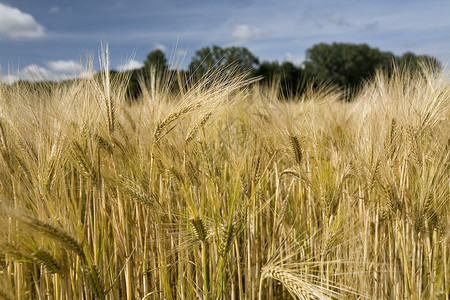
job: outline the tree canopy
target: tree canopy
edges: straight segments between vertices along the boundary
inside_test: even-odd
[[[276,61],[273,62],[265,61],[260,64],[258,69],[254,71],[256,76],[263,76],[263,82],[270,85],[275,84],[279,84],[283,96],[288,97],[292,95],[296,95],[301,93],[305,87],[305,79],[306,79],[304,71],[301,67],[296,66],[291,62],[286,61],[281,64]]]
[[[167,69],[168,63],[167,65],[167,60],[163,51],[158,49],[149,53],[145,62],[144,63],[144,69],[149,70],[150,70],[151,67],[155,67],[157,69]]]
[[[378,68],[390,73],[396,67],[409,72],[420,72],[424,67],[436,72],[442,70],[442,65],[435,57],[407,52],[400,56],[396,56],[391,52],[372,48],[365,44],[334,43],[330,44],[320,43],[308,49],[306,53],[306,59],[303,65],[295,65],[291,62],[265,61],[260,63],[258,58],[249,50],[244,47],[222,47],[215,45],[197,50],[190,63],[187,71],[180,71],[183,78],[191,80],[198,80],[208,71],[232,65],[236,66],[242,71],[250,71],[252,76],[262,76],[262,84],[279,84],[280,92],[286,97],[301,94],[309,82],[317,86],[324,83],[332,84],[339,87],[357,91],[363,81],[373,76]],[[151,75],[149,71],[152,66],[158,71],[163,70],[168,71],[168,62],[163,51],[155,50],[148,54],[143,68],[133,71],[130,86],[132,90],[130,94],[136,97],[140,92],[136,79],[139,73],[147,77]],[[349,94],[347,100],[352,99]]]
[[[435,57],[426,55],[421,55],[417,56],[411,52],[406,52],[401,56],[396,58],[396,65],[411,72],[417,72],[417,71],[421,72],[424,68],[430,71],[434,72],[438,72],[442,70],[443,66]]]
[[[331,44],[320,43],[307,50],[305,64],[305,70],[311,78],[313,77],[320,82],[327,81],[343,87],[354,87],[360,84],[361,80],[365,79],[373,75],[376,69],[383,68],[389,68],[392,64],[394,60],[394,54],[390,52],[383,52],[375,48],[371,48],[366,44],[357,44],[335,43]]]
[[[356,88],[360,86],[362,81],[367,79],[373,76],[377,70],[381,69],[387,72],[391,72],[394,67],[401,68],[405,71],[414,72],[421,71],[423,66],[433,71],[439,71],[442,67],[438,60],[431,56],[423,55],[417,56],[409,51],[401,56],[396,56],[391,52],[380,51],[379,49],[370,47],[366,44],[359,44],[337,43],[330,44],[320,43],[307,50],[304,66],[308,77],[319,82],[328,82],[336,85],[340,87],[352,88]]]
[[[259,60],[246,47],[232,47],[222,48],[214,44],[212,47],[205,47],[195,52],[195,56],[193,57],[189,66],[189,71],[202,75],[209,71],[209,70],[231,65],[236,65],[243,71],[253,70],[259,66]]]
[[[443,66],[435,57],[426,55],[417,55],[411,52],[407,52],[397,57],[391,52],[372,48],[365,44],[334,43],[332,44],[320,43],[306,50],[306,59],[303,65],[295,65],[291,62],[265,61],[260,63],[258,58],[249,50],[244,47],[229,47],[223,48],[216,45],[205,47],[195,52],[187,70],[169,70],[168,60],[162,50],[154,50],[148,54],[142,68],[133,70],[125,71],[130,77],[128,88],[128,93],[131,99],[138,98],[141,93],[139,78],[147,78],[170,74],[167,78],[176,78],[182,82],[167,81],[172,85],[167,89],[175,91],[181,86],[187,86],[199,79],[206,73],[212,70],[226,67],[232,65],[243,71],[250,72],[252,76],[262,76],[261,84],[275,85],[286,98],[303,93],[308,84],[317,87],[324,83],[330,84],[350,91],[347,96],[347,100],[351,100],[352,92],[358,90],[363,82],[373,76],[379,68],[391,73],[394,67],[404,72],[416,73],[426,71],[438,72],[442,70]],[[156,73],[149,71],[154,67]]]

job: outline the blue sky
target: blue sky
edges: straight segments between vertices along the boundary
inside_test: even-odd
[[[316,43],[327,42],[365,43],[384,51],[391,51],[398,55],[408,51],[436,56],[444,65],[450,62],[450,0],[342,0],[280,0],[276,1],[258,0],[207,1],[199,0],[132,0],[0,0],[0,59],[1,73],[5,81],[13,81],[20,77],[30,79],[36,76],[58,79],[74,76],[85,76],[84,65],[89,54],[94,56],[94,67],[98,70],[98,55],[102,41],[109,43],[110,65],[114,70],[140,67],[147,54],[155,49],[161,49],[184,69],[197,49],[215,44],[224,47],[233,45],[246,47],[262,61],[267,60],[290,61],[300,65],[305,57],[305,51]]]

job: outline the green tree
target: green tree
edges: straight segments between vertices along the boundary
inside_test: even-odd
[[[255,75],[264,77],[263,78],[262,82],[269,84],[269,85],[274,83],[277,79],[278,81],[281,70],[280,64],[276,61],[271,62],[267,61],[263,61],[259,66],[259,67],[256,72]]]
[[[151,69],[151,67],[155,67],[158,70],[164,70],[168,68],[168,64],[164,52],[158,49],[151,52],[147,55],[147,58],[144,63],[144,70],[147,70],[146,71]]]
[[[305,87],[306,78],[303,69],[294,65],[292,62],[286,61],[281,66],[281,86],[282,90],[286,96],[295,95],[302,93]]]
[[[129,77],[129,82],[127,88],[127,94],[129,101],[134,100],[138,98],[141,94],[142,93],[141,88],[139,82],[139,77],[142,76],[142,70],[138,69],[134,69],[134,70],[125,71],[125,73],[128,73]]]
[[[212,47],[205,47],[195,52],[195,56],[193,57],[189,66],[189,70],[193,73],[202,75],[211,70],[232,65],[237,65],[240,70],[245,71],[254,71],[259,64],[258,58],[256,58],[246,47],[234,47],[222,48],[214,44]]]
[[[160,78],[168,69],[168,65],[167,60],[163,51],[158,49],[149,53],[144,62],[144,66],[140,69],[135,69],[122,72],[128,76],[129,76],[129,80],[127,88],[127,93],[130,100],[137,99],[142,93],[139,81],[141,77],[146,80],[149,80],[152,75],[152,67],[155,71],[156,78]]]
[[[307,50],[305,65],[305,71],[311,76],[315,78],[320,82],[327,81],[335,84],[341,87],[355,87],[359,86],[362,80],[374,75],[376,68],[390,68],[394,60],[394,55],[390,52],[383,52],[375,48],[371,48],[366,44],[358,44],[336,43],[330,44],[320,43]]]
[[[435,72],[440,72],[443,68],[442,64],[438,61],[435,57],[426,55],[418,55],[418,56],[411,52],[406,52],[401,56],[396,58],[396,62],[397,66],[405,70],[412,72],[422,72],[424,69],[428,71]]]
[[[270,85],[279,83],[281,91],[286,98],[293,95],[297,95],[303,92],[305,85],[305,77],[304,70],[300,67],[295,66],[292,62],[285,62],[280,65],[277,61],[273,62],[264,61],[255,72],[255,75],[263,76],[262,82]]]

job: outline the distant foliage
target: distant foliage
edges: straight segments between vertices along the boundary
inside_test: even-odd
[[[270,85],[279,85],[280,91],[285,98],[287,98],[294,95],[298,95],[303,93],[306,87],[307,82],[307,78],[304,70],[300,67],[296,66],[291,62],[284,62],[281,64],[276,61],[274,62],[264,61],[266,62],[261,63],[259,67],[255,72],[255,75],[263,76],[263,83]]]
[[[153,67],[157,68],[158,69],[166,69],[168,68],[168,64],[167,59],[163,51],[158,49],[149,53],[145,62],[144,63],[144,70],[149,70]]]
[[[331,44],[321,43],[309,48],[306,52],[306,59],[302,65],[296,65],[291,62],[265,61],[261,62],[248,48],[234,46],[225,48],[215,45],[197,50],[191,60],[187,70],[176,70],[170,68],[170,61],[162,50],[157,49],[148,54],[142,68],[120,72],[111,71],[113,74],[121,73],[130,79],[127,85],[128,100],[135,100],[142,95],[142,83],[150,85],[161,79],[170,91],[177,93],[200,81],[205,74],[228,68],[246,73],[248,77],[261,76],[261,85],[268,85],[279,91],[284,98],[297,99],[310,87],[318,89],[328,85],[343,91],[344,100],[352,100],[366,82],[374,77],[377,71],[382,71],[389,76],[396,70],[413,75],[418,72],[425,76],[424,70],[436,74],[443,70],[443,66],[435,57],[426,55],[417,55],[409,51],[398,57],[391,52],[372,48],[366,44],[335,43]]]
[[[306,60],[304,66],[307,76],[318,84],[329,83],[341,88],[354,89],[359,90],[363,82],[372,78],[378,69],[392,75],[393,69],[400,69],[405,72],[414,73],[422,70],[425,68],[437,72],[441,71],[442,67],[441,63],[434,57],[425,55],[416,56],[414,53],[408,52],[400,56],[396,56],[391,52],[380,51],[379,49],[370,47],[366,44],[358,44],[336,43],[330,44],[320,43],[307,50]]]
[[[212,69],[217,69],[221,67],[232,65],[236,65],[243,71],[247,71],[257,69],[259,65],[259,61],[246,47],[234,47],[222,48],[214,44],[212,47],[206,47],[196,51],[195,55],[189,65],[189,70],[194,73],[202,75],[211,70]]]
[[[357,45],[353,44],[339,43],[328,44],[320,43],[307,50],[307,54],[305,64],[305,70],[309,76],[313,77],[322,82],[329,81],[342,87],[349,86],[353,87],[359,85],[362,80],[374,75],[376,69],[382,68],[386,69],[389,68],[394,60],[394,55],[390,52],[383,52],[377,49],[371,48],[366,44]]]
[[[405,52],[401,57],[396,57],[395,61],[397,66],[406,70],[412,73],[418,72],[422,72],[424,68],[430,70],[435,73],[440,72],[443,68],[442,64],[438,61],[435,57],[426,55],[420,55],[416,56],[413,52]]]

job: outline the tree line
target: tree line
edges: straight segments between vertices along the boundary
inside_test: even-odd
[[[441,71],[443,66],[435,57],[427,55],[417,55],[411,52],[407,52],[399,56],[395,55],[391,52],[372,48],[365,44],[335,43],[329,44],[321,43],[313,46],[306,51],[306,58],[302,65],[296,65],[288,61],[281,62],[275,61],[261,61],[245,47],[229,47],[223,48],[216,45],[205,47],[196,51],[186,70],[178,70],[172,69],[164,52],[160,50],[154,50],[148,54],[142,68],[126,71],[119,71],[111,70],[111,76],[122,76],[129,77],[127,89],[128,98],[132,101],[141,95],[142,83],[150,84],[151,80],[164,78],[168,80],[164,83],[170,91],[178,92],[180,88],[187,87],[199,80],[205,75],[214,70],[225,69],[230,66],[243,72],[247,72],[249,77],[260,76],[262,85],[276,85],[282,97],[289,98],[301,95],[309,87],[320,87],[324,85],[332,86],[345,92],[345,100],[350,100],[363,84],[374,75],[378,69],[391,74],[395,68],[400,68],[406,72],[422,72],[424,66],[435,72]],[[100,72],[94,76],[101,76]],[[40,83],[26,83],[31,85]]]
[[[399,57],[388,51],[381,51],[376,48],[372,48],[365,44],[333,43],[332,44],[320,43],[306,50],[306,58],[303,64],[299,66],[287,61],[281,63],[277,61],[261,61],[245,47],[229,47],[223,48],[216,45],[205,47],[195,52],[187,70],[170,70],[168,60],[162,50],[155,50],[148,54],[143,67],[139,69],[130,71],[131,75],[129,87],[129,95],[134,98],[140,96],[140,89],[139,78],[148,79],[152,76],[157,76],[164,72],[177,72],[182,75],[177,77],[185,81],[194,82],[212,70],[223,68],[231,65],[243,71],[248,72],[249,76],[262,76],[261,84],[279,84],[279,89],[283,96],[287,97],[301,94],[309,85],[318,86],[325,84],[350,91],[357,91],[362,85],[364,81],[369,79],[380,69],[386,72],[391,72],[396,68],[402,68],[406,71],[415,72],[420,71],[425,66],[437,72],[442,69],[442,65],[435,57],[426,55],[417,55],[409,51]],[[177,89],[180,84],[174,84],[172,88]],[[152,68],[158,71],[152,73]]]

